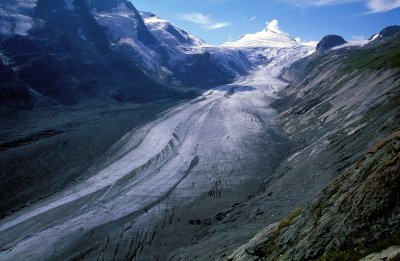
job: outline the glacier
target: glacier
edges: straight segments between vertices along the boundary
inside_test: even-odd
[[[82,175],[84,179],[49,197],[41,200],[0,220],[0,260],[45,260],[69,258],[76,248],[86,252],[87,259],[94,259],[114,254],[117,259],[146,258],[145,245],[150,248],[155,237],[162,236],[159,226],[166,223],[172,213],[183,210],[197,216],[216,207],[220,208],[245,199],[260,188],[253,184],[260,184],[267,178],[268,170],[274,168],[270,159],[275,157],[281,142],[276,131],[275,120],[276,112],[269,105],[278,98],[278,92],[288,84],[280,78],[281,71],[297,60],[315,52],[315,46],[298,42],[280,30],[275,22],[259,33],[248,35],[237,41],[218,46],[212,46],[151,13],[140,12],[121,0],[116,7],[105,10],[93,8],[91,12],[98,23],[105,28],[111,47],[141,63],[144,69],[164,75],[172,74],[171,70],[190,55],[209,53],[212,60],[236,76],[236,81],[203,91],[199,97],[185,102],[160,114],[150,122],[129,132],[111,148],[106,161],[99,162]],[[166,66],[161,64],[162,57],[157,51],[161,44],[167,46],[172,57]],[[232,61],[246,73],[239,75],[231,65]],[[74,1],[65,1],[67,10],[74,11]],[[76,33],[83,40],[87,39],[83,30],[79,28]],[[27,25],[22,33],[28,33]],[[133,247],[141,250],[132,252]],[[109,245],[117,246],[114,250]]]

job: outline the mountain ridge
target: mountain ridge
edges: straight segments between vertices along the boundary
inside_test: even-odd
[[[229,253],[229,260],[304,260],[357,260],[368,255],[398,244],[398,235],[394,226],[398,225],[396,183],[400,174],[397,162],[398,158],[399,99],[399,66],[395,61],[400,58],[398,36],[376,44],[372,42],[364,46],[332,50],[325,53],[315,53],[308,57],[301,59],[285,70],[283,76],[292,82],[288,88],[282,91],[283,98],[274,103],[280,114],[280,125],[294,144],[292,155],[282,162],[276,174],[286,178],[268,185],[265,193],[277,193],[276,186],[281,186],[281,190],[291,187],[291,192],[299,196],[287,195],[290,201],[299,201],[304,202],[293,206],[291,214],[263,229],[246,244]],[[269,198],[264,196],[259,199],[268,202]]]

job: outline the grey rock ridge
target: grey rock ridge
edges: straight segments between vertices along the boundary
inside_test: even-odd
[[[399,43],[400,37],[396,36],[378,45],[372,44],[368,46],[331,51],[323,55],[317,53],[296,62],[283,74],[293,83],[281,93],[284,97],[274,103],[280,112],[280,124],[291,140],[295,144],[293,154],[282,162],[276,173],[276,180],[272,179],[266,187],[266,193],[285,193],[290,202],[298,201],[297,209],[277,223],[268,226],[246,244],[236,249],[228,259],[233,260],[357,260],[374,252],[378,252],[399,244],[398,181],[400,173],[399,152],[399,132],[400,122],[399,113],[400,87],[398,62],[400,57]]]

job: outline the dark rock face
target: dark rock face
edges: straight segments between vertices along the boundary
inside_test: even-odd
[[[390,38],[394,36],[399,33],[400,33],[400,26],[393,25],[395,26],[389,26],[383,29],[379,34],[375,34],[371,36],[368,40],[372,41],[373,40],[375,42],[383,39]]]
[[[30,3],[31,8],[28,12],[13,0],[6,0],[5,9],[13,12],[14,17],[0,16],[0,23],[18,23],[17,15],[22,12],[32,24],[32,29],[21,34],[10,32],[0,36],[0,48],[11,61],[11,67],[20,68],[15,76],[23,83],[44,97],[48,97],[64,105],[72,105],[94,99],[113,100],[124,102],[145,102],[175,96],[178,92],[170,87],[179,81],[179,87],[194,87],[207,88],[231,82],[236,76],[232,74],[242,75],[246,74],[246,70],[235,64],[224,65],[213,59],[211,53],[193,54],[189,48],[199,44],[186,32],[171,25],[165,27],[165,32],[176,39],[179,46],[166,46],[161,36],[157,39],[146,25],[142,16],[130,1],[122,0],[96,0],[74,1],[68,4],[63,0],[40,0]],[[112,15],[119,19],[118,12],[119,8],[130,13],[128,20],[99,19],[97,15],[102,12]],[[126,38],[135,43],[132,44],[120,41]],[[178,48],[189,49],[188,53],[180,52]],[[168,69],[164,71],[159,68],[164,67]]]
[[[89,1],[89,3],[91,7],[96,9],[100,11],[104,10],[108,10],[114,8],[115,8],[121,3],[126,1],[124,0],[92,0],[94,1]]]
[[[326,35],[317,45],[317,51],[326,51],[334,47],[339,46],[343,44],[347,43],[343,38],[343,37],[336,35]]]
[[[153,45],[157,44],[158,41],[157,40],[149,31],[144,22],[143,19],[138,11],[133,5],[131,2],[127,1],[125,1],[125,5],[130,9],[134,11],[136,18],[138,22],[138,39],[146,45]]]
[[[211,87],[215,85],[219,85],[228,83],[233,80],[235,76],[221,69],[215,61],[209,52],[205,52],[205,53],[193,55],[186,60],[185,64],[176,68],[176,76],[183,84],[187,86],[191,86],[203,88],[207,88]]]
[[[22,81],[16,78],[14,71],[10,67],[6,65],[0,60],[0,104],[5,104],[10,105],[17,108],[24,109],[31,109],[33,105],[33,99],[31,94],[29,90]]]
[[[64,0],[39,0],[34,12],[35,25],[27,36],[13,34],[0,37],[0,46],[4,53],[10,59],[10,67],[19,67],[15,75],[23,84],[28,85],[42,96],[49,97],[64,105],[72,105],[88,99],[100,98],[128,102],[140,102],[156,100],[177,95],[175,91],[155,81],[148,76],[132,61],[110,48],[108,40],[104,30],[96,21],[91,13],[90,4],[94,5],[98,8],[111,8],[123,2],[137,13],[139,26],[138,35],[139,39],[147,44],[155,43],[155,38],[147,29],[139,14],[130,2],[122,1],[75,1],[73,10],[66,8]],[[16,95],[8,95],[8,99]],[[119,98],[124,95],[124,99]]]
[[[192,44],[192,42],[185,32],[180,32],[172,26],[170,25],[168,25],[167,30],[170,34],[177,38],[182,44]],[[185,35],[186,37],[182,36]]]
[[[400,26],[389,26],[385,28],[379,33],[380,39],[384,39],[390,37],[392,37],[399,33],[400,33]]]

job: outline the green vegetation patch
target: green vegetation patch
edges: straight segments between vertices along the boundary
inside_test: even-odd
[[[374,70],[394,68],[400,68],[400,36],[396,36],[396,37],[385,40],[382,43],[358,50],[357,52],[353,52],[343,59],[343,63],[346,67],[345,68],[346,72],[352,72],[355,70]]]
[[[283,219],[279,225],[278,229],[279,231],[292,225],[303,212],[305,210],[301,208],[298,208],[292,212],[284,219]]]
[[[325,255],[314,259],[316,261],[342,261],[340,260],[354,261],[358,260],[371,254],[380,252],[392,246],[400,245],[400,229],[394,232],[383,239],[377,241],[371,242],[365,242],[354,247],[350,249],[338,251],[332,251]]]
[[[263,258],[261,259],[263,260],[267,260],[267,256],[269,259],[271,254],[272,255],[278,256],[281,249],[277,246],[277,242],[278,238],[282,233],[285,229],[289,228],[300,216],[304,211],[304,209],[303,208],[299,208],[290,213],[287,217],[282,220],[278,226],[277,230],[274,232],[270,240],[269,241],[261,251],[256,251],[256,255]],[[292,243],[295,244],[296,242]]]

